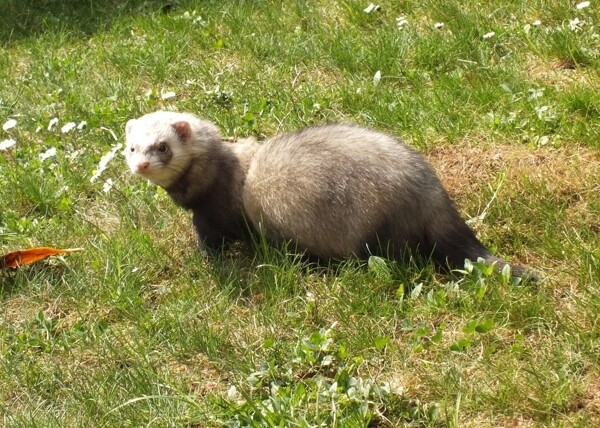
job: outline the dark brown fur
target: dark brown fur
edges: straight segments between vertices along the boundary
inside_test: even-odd
[[[238,159],[227,150],[223,150],[211,159],[211,170],[214,166],[213,179],[211,185],[204,190],[192,194],[188,192],[192,182],[198,179],[198,172],[209,173],[205,170],[201,172],[191,166],[184,172],[176,183],[165,189],[177,204],[184,208],[191,210],[193,214],[193,222],[199,241],[209,247],[217,247],[228,241],[239,239],[245,236],[244,231],[248,228],[245,224],[241,202],[241,190],[243,186],[244,176],[238,172],[242,169]]]

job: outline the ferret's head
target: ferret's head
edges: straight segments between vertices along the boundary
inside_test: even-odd
[[[132,172],[145,178],[155,184],[164,188],[168,188],[175,183],[194,161],[202,162],[204,158],[209,158],[213,146],[221,139],[218,129],[210,122],[202,120],[191,114],[162,111],[158,111],[135,119],[129,120],[126,125],[126,139],[127,145],[125,152],[127,163]],[[204,159],[205,163],[211,159]]]

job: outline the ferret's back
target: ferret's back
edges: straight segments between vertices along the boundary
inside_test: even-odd
[[[418,229],[425,215],[418,201],[423,198],[422,189],[429,187],[440,188],[434,172],[419,154],[391,136],[359,127],[339,124],[330,124],[278,136],[266,141],[256,152],[249,169],[243,194],[246,214],[255,226],[261,223],[267,232],[276,231],[282,240],[294,239],[301,249],[307,249],[316,256],[342,257],[362,252],[369,239],[377,235],[390,224],[398,224],[397,220],[390,219],[390,215],[403,215],[406,230]]]
[[[317,173],[321,177],[328,176],[351,180],[352,179],[371,181],[376,178],[385,182],[399,178],[406,179],[412,176],[427,175],[432,171],[419,154],[396,139],[385,134],[356,126],[340,124],[331,124],[306,129],[293,133],[283,134],[272,138],[263,143],[254,156],[249,176],[259,171],[264,178],[276,179],[272,174],[282,174],[288,178],[292,174],[301,174],[300,178]]]

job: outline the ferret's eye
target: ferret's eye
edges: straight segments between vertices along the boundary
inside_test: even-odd
[[[131,147],[130,150],[132,152],[136,151],[135,150],[134,147]]]
[[[168,145],[166,143],[162,142],[158,144],[158,152],[162,153],[166,153],[168,150]]]

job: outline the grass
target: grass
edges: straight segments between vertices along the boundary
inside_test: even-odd
[[[84,247],[85,251],[0,274],[0,425],[8,427],[123,426],[451,426],[590,426],[600,423],[600,233],[600,139],[599,58],[600,12],[594,2],[582,10],[565,1],[440,2],[380,1],[380,10],[364,13],[367,2],[285,1],[50,1],[44,2],[5,0],[0,21],[0,75],[0,123],[16,118],[17,126],[2,131],[0,141],[11,139],[17,144],[0,152],[0,253],[33,246]],[[402,266],[386,260],[350,261],[329,269],[314,268],[282,250],[257,243],[205,258],[195,250],[189,215],[175,207],[164,192],[130,175],[120,153],[90,182],[102,157],[121,143],[126,120],[157,109],[192,111],[217,123],[225,136],[266,136],[316,123],[346,120],[397,134],[430,158],[466,218],[495,253],[537,269],[546,278],[539,284],[514,284],[482,267],[444,277],[421,261]],[[82,129],[60,132],[64,124],[86,121]],[[395,21],[400,14],[409,22],[399,30]],[[51,148],[56,155],[40,159]]]

